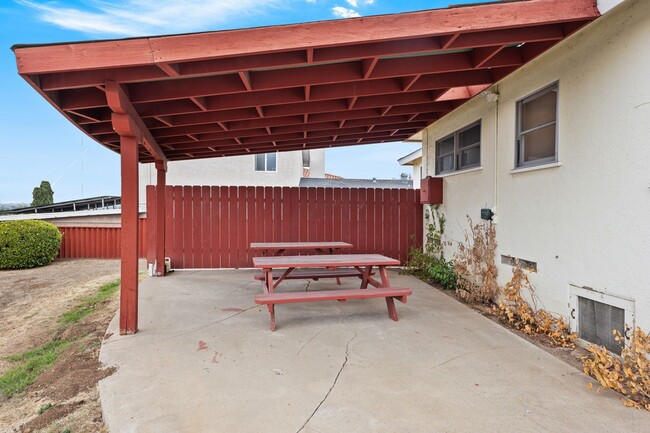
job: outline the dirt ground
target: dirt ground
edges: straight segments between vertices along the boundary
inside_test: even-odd
[[[95,313],[62,331],[58,323],[59,316],[79,303],[80,299],[95,294],[100,286],[119,278],[119,260],[58,260],[47,266],[25,270],[0,271],[0,369],[0,375],[13,366],[5,357],[42,345],[55,337],[70,339],[76,338],[75,342],[61,354],[55,366],[45,373],[24,392],[8,399],[0,395],[0,432],[46,432],[59,433],[64,431],[77,432],[104,432],[97,386],[97,381],[113,372],[109,369],[104,369],[98,360],[100,346],[107,326],[118,308],[117,295],[100,305]],[[52,408],[39,415],[38,410],[47,404],[53,404]]]

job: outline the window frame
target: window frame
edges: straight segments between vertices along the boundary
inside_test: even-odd
[[[474,169],[481,166],[482,124],[482,119],[479,119],[435,141],[435,175],[444,175]],[[460,136],[459,135],[479,125],[479,141],[461,148],[460,145]],[[460,157],[462,152],[477,147],[479,150],[479,160],[477,163],[460,167]],[[438,154],[440,143],[447,140],[453,137],[453,152],[449,152],[442,155]],[[440,158],[450,156],[448,155],[453,155],[453,166],[451,170],[442,171],[439,162]]]
[[[260,153],[255,155],[254,158],[254,171],[262,173],[266,172],[271,173],[277,172],[278,160],[278,152],[272,152],[270,153]],[[268,167],[268,155],[269,155],[274,153],[275,157],[275,169],[273,170],[269,170]],[[265,157],[264,158],[264,168],[263,170],[259,170],[257,166],[257,158],[261,156]]]
[[[559,81],[556,81],[516,101],[516,113],[515,150],[515,169],[533,167],[551,164],[559,162],[558,142],[559,134]],[[555,111],[555,121],[544,124],[528,130],[524,132],[521,131],[523,112],[522,107],[527,103],[539,98],[552,91],[556,92]],[[526,134],[549,126],[555,124],[554,145],[554,155],[550,157],[546,157],[527,162],[523,161],[524,152],[523,151],[524,143],[522,139],[522,134]]]

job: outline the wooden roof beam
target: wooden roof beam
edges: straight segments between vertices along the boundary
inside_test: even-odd
[[[399,21],[395,15],[372,16],[342,20],[248,29],[112,41],[90,42],[49,46],[15,47],[19,73],[25,75],[41,73],[149,65],[157,63],[169,63],[188,62],[215,57],[215,51],[222,57],[263,54],[279,51],[305,50],[305,41],[317,41],[321,47],[380,42],[390,39],[402,39],[480,31],[536,25],[543,23],[566,22],[593,19],[600,15],[593,0],[531,0],[524,2],[506,2],[473,5],[451,9],[440,9],[399,14]],[[119,49],[120,56],[111,55]]]
[[[138,138],[156,161],[162,161],[166,166],[167,158],[151,133],[141,119],[130,101],[127,94],[122,86],[118,83],[108,80],[105,84],[107,103],[113,112],[112,121],[113,125],[121,123],[125,127],[120,131],[115,130],[121,135],[132,136]]]
[[[167,76],[175,78],[180,77],[180,71],[178,67],[178,66],[167,63],[161,62],[162,63],[157,63],[157,65]]]

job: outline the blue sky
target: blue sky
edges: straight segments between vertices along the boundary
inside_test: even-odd
[[[0,6],[0,84],[0,202],[31,202],[33,188],[46,179],[52,184],[56,201],[103,195],[120,195],[119,156],[88,138],[72,125],[41,97],[17,74],[14,55],[9,49],[12,45],[126,37],[239,28],[382,14],[445,7],[449,4],[468,3],[475,0],[432,0],[426,1],[372,0],[113,0],[109,2],[102,0],[2,0]],[[329,149],[326,155],[326,171],[349,178],[394,178],[409,168],[398,166],[396,159],[418,148],[415,144],[393,143],[378,145]]]

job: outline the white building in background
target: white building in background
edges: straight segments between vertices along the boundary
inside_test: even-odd
[[[447,220],[446,236],[451,242],[449,257],[468,229],[467,214],[476,222],[482,208],[492,208],[498,241],[497,257],[500,285],[510,280],[513,259],[522,259],[537,270],[528,274],[544,309],[566,316],[583,339],[611,345],[611,329],[636,324],[648,332],[650,324],[650,55],[650,1],[615,1],[597,2],[603,16],[452,112],[423,131],[423,176],[443,177],[444,201],[440,208]]]
[[[299,186],[300,180],[304,175],[304,169],[308,168],[310,177],[325,178],[325,149],[320,149],[310,150],[216,158],[169,162],[166,180],[167,185],[208,185],[231,186]],[[146,185],[156,185],[156,171],[153,164],[140,164],[139,177],[140,188],[139,192],[141,204],[146,201]]]
[[[398,163],[402,166],[412,166],[412,171],[413,189],[420,189],[420,182],[422,178],[424,173],[422,163],[422,148],[420,148],[398,159]]]

